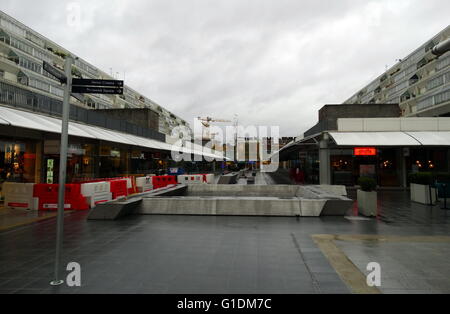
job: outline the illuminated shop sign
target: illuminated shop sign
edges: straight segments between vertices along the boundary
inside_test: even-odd
[[[353,153],[354,156],[375,156],[377,153],[377,149],[374,147],[355,147]]]

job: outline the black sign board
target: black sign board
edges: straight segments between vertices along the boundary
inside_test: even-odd
[[[43,69],[55,77],[63,84],[67,82],[67,78],[64,72],[53,66],[47,62],[45,61],[43,61]]]
[[[72,93],[78,93],[97,94],[123,94],[123,88],[111,88],[99,87],[79,86],[72,86]]]
[[[113,87],[123,87],[125,83],[121,80],[110,80],[90,79],[83,79],[73,78],[72,83],[72,85],[83,86],[92,86]]]

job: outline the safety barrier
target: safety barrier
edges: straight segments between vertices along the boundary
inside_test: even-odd
[[[2,186],[2,194],[4,195],[5,199],[4,203],[6,208],[19,209],[25,209],[34,210],[38,209],[38,199],[33,196],[33,183],[23,183],[5,182]]]
[[[110,191],[112,194],[112,198],[115,199],[123,197],[125,197],[128,195],[127,180],[125,179],[114,179],[109,181],[110,185]]]
[[[158,176],[151,174],[145,177],[137,177],[103,178],[79,180],[76,183],[66,184],[65,189],[64,209],[84,210],[95,207],[96,204],[125,197],[133,193],[143,192],[173,184],[177,184],[176,176]],[[5,198],[5,207],[10,208],[18,208],[38,210],[56,210],[58,206],[58,184],[43,184],[25,183],[5,182],[2,187],[2,194]]]
[[[99,182],[90,182],[81,184],[81,194],[86,197],[87,201],[90,206],[90,208],[94,208],[96,204],[112,200],[112,194],[110,191],[110,182],[104,181]]]
[[[168,175],[166,175],[162,176],[151,176],[153,188],[156,189],[168,186],[169,185],[177,184],[177,181],[176,176]]]
[[[193,174],[189,175],[180,175],[177,177],[179,183],[190,185],[193,184],[210,184],[214,183],[214,175],[212,174]]]
[[[201,175],[179,175],[178,177],[178,181],[179,183],[191,185],[192,184],[201,184],[203,183]]]
[[[38,198],[38,210],[56,210],[58,207],[58,184],[35,184],[33,194],[34,197]],[[65,184],[65,191],[64,208],[67,209],[83,210],[87,210],[89,207],[88,203],[86,199],[81,193],[81,184],[78,183],[74,184]]]
[[[153,189],[153,186],[151,177],[147,176],[143,177],[137,177],[136,180],[136,185],[138,192],[142,193],[143,192],[149,191]]]

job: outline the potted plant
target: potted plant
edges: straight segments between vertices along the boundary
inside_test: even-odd
[[[431,186],[434,181],[434,177],[432,173],[428,172],[419,172],[410,174],[409,178],[410,184],[410,195],[411,201],[417,202],[423,204],[430,205],[434,205],[436,202],[436,189]]]
[[[373,216],[373,217],[377,215],[377,201],[376,182],[373,178],[369,177],[363,177],[358,178],[358,184],[361,188],[357,190],[357,200],[359,213],[365,216]]]

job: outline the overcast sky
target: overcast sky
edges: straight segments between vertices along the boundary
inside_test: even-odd
[[[198,115],[229,119],[238,114],[240,123],[247,125],[278,125],[282,136],[298,136],[317,122],[317,110],[325,104],[342,102],[394,63],[396,59],[404,57],[449,24],[450,1],[424,0],[329,0],[304,1],[300,0],[96,0],[83,1],[29,0],[1,0],[0,9],[106,72],[118,72],[121,80],[125,76],[126,84],[192,123]],[[69,3],[80,4],[80,26],[66,22],[77,9]]]

